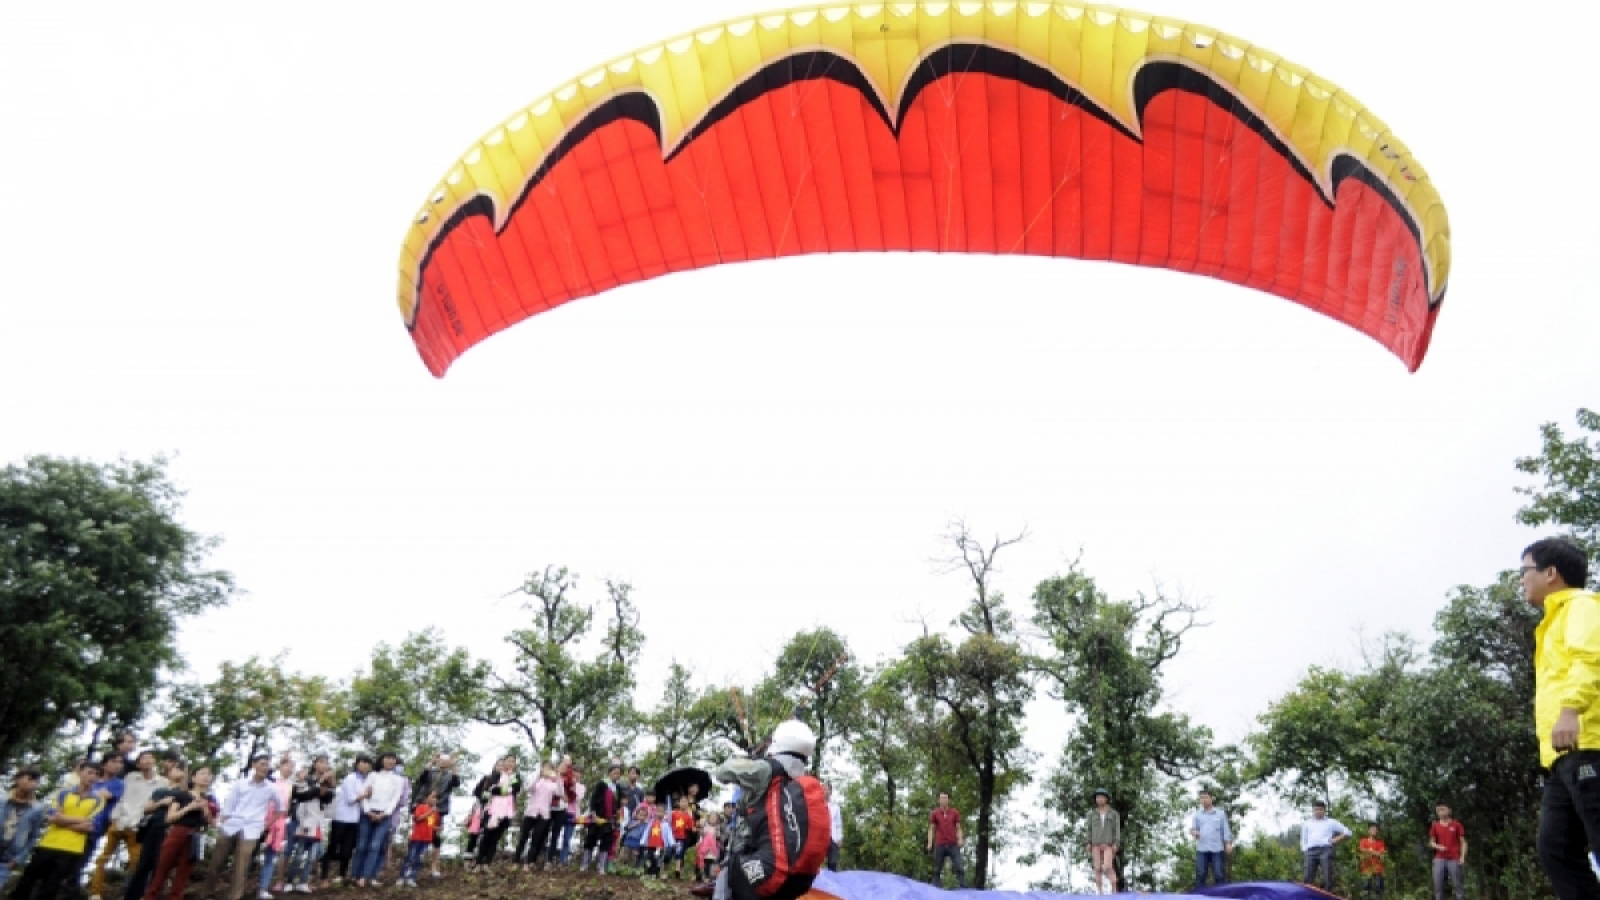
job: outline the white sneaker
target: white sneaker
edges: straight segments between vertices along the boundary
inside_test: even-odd
[[[260,891],[257,896],[257,900],[274,900],[273,895],[266,891]]]
[[[434,869],[430,875],[434,878],[442,878],[442,873],[438,869]]]

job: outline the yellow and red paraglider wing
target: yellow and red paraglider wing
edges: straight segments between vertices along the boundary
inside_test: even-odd
[[[1428,177],[1386,127],[1341,90],[1270,53],[1205,28],[1113,9],[1066,3],[924,2],[819,6],[718,25],[604,65],[520,111],[467,152],[418,212],[402,253],[399,304],[424,362],[436,374],[486,336],[572,299],[674,271],[803,253],[893,250],[1045,255],[1159,266],[1236,282],[1295,301],[1370,335],[1415,369],[1423,358],[1449,273],[1449,233],[1443,206]]]

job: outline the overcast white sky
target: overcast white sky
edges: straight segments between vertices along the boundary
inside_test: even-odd
[[[524,103],[607,58],[704,24],[757,11],[751,1],[280,3],[0,4],[0,156],[9,183],[0,232],[0,460],[41,452],[98,458],[174,453],[190,526],[226,538],[215,558],[249,593],[186,629],[183,649],[201,675],[224,659],[289,650],[294,667],[343,676],[377,643],[432,624],[478,653],[496,655],[516,605],[495,599],[546,562],[573,566],[597,598],[603,576],[632,581],[649,633],[645,671],[659,674],[674,655],[714,683],[754,679],[794,630],[825,623],[843,631],[866,661],[893,653],[927,620],[945,624],[964,602],[966,584],[931,567],[948,519],[962,515],[982,534],[1029,529],[1030,541],[1004,555],[1001,582],[1021,613],[1032,586],[1082,549],[1087,569],[1119,596],[1161,582],[1209,605],[1210,627],[1193,638],[1169,679],[1174,703],[1232,740],[1310,664],[1353,660],[1359,632],[1424,631],[1452,585],[1490,581],[1533,535],[1513,523],[1516,456],[1536,451],[1538,425],[1600,402],[1600,305],[1593,301],[1595,174],[1592,142],[1582,137],[1597,7],[1574,2],[1446,14],[1436,3],[1352,0],[1331,8],[1257,0],[1169,0],[1149,11],[1211,24],[1277,51],[1346,87],[1389,123],[1435,177],[1452,216],[1456,267],[1429,358],[1415,376],[1369,339],[1274,297],[1174,273],[1068,261],[920,256],[813,257],[677,275],[576,303],[489,340],[435,381],[418,360],[393,304],[397,246],[417,205],[467,144]],[[1050,756],[1059,737],[1043,728],[1032,742]],[[759,631],[735,636],[734,617]]]

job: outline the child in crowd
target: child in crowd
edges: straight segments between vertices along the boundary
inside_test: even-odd
[[[691,802],[688,797],[680,797],[676,807],[671,814],[670,825],[675,844],[675,848],[668,860],[676,862],[673,872],[673,878],[681,878],[684,860],[688,853],[691,835],[695,825]]]
[[[648,822],[643,843],[643,849],[647,874],[653,876],[662,876],[664,862],[675,849],[676,843],[669,820],[662,807],[648,803],[650,809]]]
[[[623,836],[622,845],[625,851],[624,861],[636,866],[641,866],[644,858],[645,844],[653,803],[649,797],[645,797],[634,807]]]
[[[438,797],[431,792],[412,811],[413,825],[409,839],[408,852],[401,871],[398,884],[402,886],[417,887],[416,877],[433,842],[435,832],[439,825],[439,815],[437,811]]]
[[[697,872],[700,881],[712,881],[716,876],[717,857],[720,851],[718,836],[721,825],[721,815],[717,812],[712,812],[707,815],[701,830],[701,836],[697,846],[698,860]]]

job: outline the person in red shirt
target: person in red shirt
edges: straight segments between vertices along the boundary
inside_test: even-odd
[[[927,848],[934,854],[934,874],[931,884],[941,886],[944,861],[948,858],[951,862],[960,888],[965,889],[966,885],[961,850],[963,839],[960,811],[952,806],[947,792],[939,792],[938,805],[930,814]]]
[[[1463,875],[1468,845],[1462,824],[1453,819],[1451,808],[1444,803],[1436,806],[1437,821],[1429,827],[1429,847],[1435,851],[1433,863],[1433,890],[1434,900],[1444,900],[1446,877],[1452,880],[1456,900],[1464,900],[1465,895]]]
[[[672,811],[670,821],[671,829],[676,845],[673,851],[673,858],[676,862],[673,877],[678,879],[682,874],[683,861],[687,853],[689,837],[694,828],[694,818],[690,800],[686,797],[681,797],[678,802],[677,808]]]
[[[1368,823],[1368,834],[1358,842],[1359,872],[1362,877],[1365,900],[1381,900],[1383,893],[1387,851],[1385,842],[1381,838],[1378,823]]]
[[[418,886],[415,878],[429,849],[433,847],[433,841],[440,822],[440,816],[437,806],[437,796],[430,792],[423,801],[415,807],[412,813],[413,825],[409,839],[408,852],[400,874],[399,885],[414,887]]]

